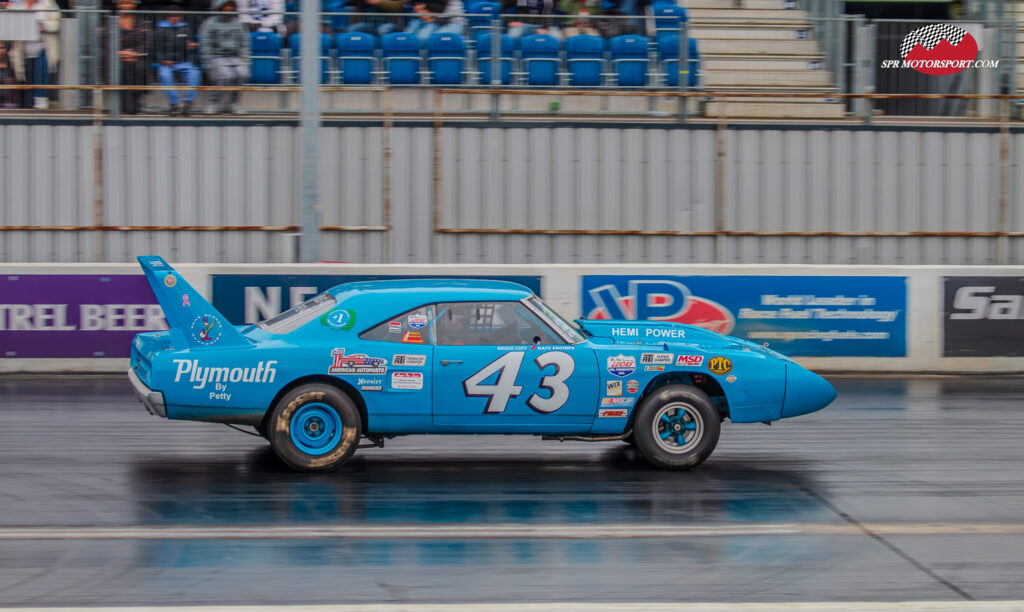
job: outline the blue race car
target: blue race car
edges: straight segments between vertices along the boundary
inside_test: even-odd
[[[686,470],[703,462],[717,445],[721,421],[768,422],[820,410],[837,396],[831,384],[779,353],[749,342],[678,323],[638,321],[566,321],[523,286],[507,282],[472,280],[414,280],[359,282],[339,285],[269,320],[249,326],[233,326],[159,256],[138,257],[167,320],[170,331],[138,334],[133,341],[129,377],[147,411],[162,417],[255,426],[285,463],[301,471],[333,470],[349,460],[364,437],[378,447],[388,438],[409,434],[532,434],[560,440],[623,440],[635,445],[655,467]]]

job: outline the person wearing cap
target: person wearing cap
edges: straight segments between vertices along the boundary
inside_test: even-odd
[[[221,13],[217,16],[206,19],[200,28],[199,35],[199,49],[201,60],[215,86],[237,86],[249,82],[250,74],[247,63],[250,53],[250,41],[248,27],[241,22],[236,11],[237,7],[235,0],[215,0],[212,9]],[[224,106],[219,105],[223,92],[213,91],[206,109],[206,114],[214,114],[226,110],[234,114],[244,114],[238,103],[240,95],[238,91],[228,92]]]
[[[155,55],[157,63],[157,74],[162,86],[175,86],[177,76],[188,86],[195,87],[199,85],[201,80],[200,72],[193,62],[196,48],[198,44],[193,38],[191,27],[181,18],[180,9],[177,5],[170,5],[167,10],[175,11],[168,14],[166,20],[158,22],[156,29],[156,44]],[[177,114],[189,115],[197,93],[193,88],[185,92],[183,102],[179,103],[179,92],[175,90],[166,90],[170,108],[169,113],[172,117]]]

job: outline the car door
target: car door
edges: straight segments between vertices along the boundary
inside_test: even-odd
[[[527,433],[571,433],[587,431],[593,423],[596,411],[598,375],[594,353],[585,345],[565,345],[558,334],[521,302],[454,302],[438,304],[433,365],[433,422],[447,431]]]

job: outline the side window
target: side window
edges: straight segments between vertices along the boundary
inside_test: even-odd
[[[519,302],[454,302],[437,304],[437,318],[435,328],[437,345],[513,345],[556,344],[555,337],[545,325]]]
[[[435,305],[428,305],[404,313],[388,321],[382,323],[362,333],[360,338],[367,340],[413,344],[432,344],[433,340],[435,309]]]

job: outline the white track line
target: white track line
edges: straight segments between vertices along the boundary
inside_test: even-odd
[[[910,612],[945,612],[958,611],[983,612],[1024,611],[1024,601],[999,601],[977,602],[957,601],[937,602],[860,602],[720,603],[585,603],[449,604],[335,605],[255,606],[201,606],[97,608],[9,608],[17,612],[289,612],[542,612],[546,611],[569,612],[729,612],[733,611],[752,612]]]
[[[1024,523],[930,523],[916,524],[882,523],[857,526],[845,523],[827,524],[742,524],[696,525],[617,523],[551,524],[490,524],[484,523],[446,524],[376,524],[326,525],[154,526],[0,527],[0,540],[103,540],[212,539],[253,540],[305,539],[324,538],[369,540],[394,539],[612,539],[689,538],[734,536],[863,535],[866,530],[879,535],[1024,535]]]

